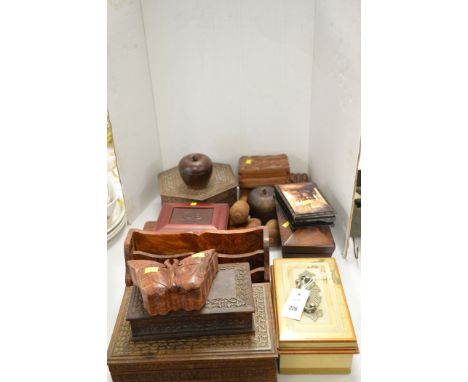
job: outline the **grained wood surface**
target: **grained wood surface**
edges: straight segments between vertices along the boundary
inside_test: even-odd
[[[280,154],[278,155],[252,156],[242,156],[239,160],[239,186],[245,188],[254,188],[254,187],[288,183],[290,179],[290,171],[288,157],[284,154]]]
[[[268,232],[263,226],[250,229],[209,231],[201,233],[177,233],[159,232],[130,229],[124,244],[125,262],[137,259],[163,261],[170,258],[175,258],[179,259],[193,253],[213,248],[218,254],[218,263],[249,262],[253,282],[270,281],[269,266],[269,253]],[[126,269],[126,285],[132,285],[127,264]]]
[[[214,250],[209,250],[187,257],[180,261],[176,259],[172,260],[167,259],[164,264],[150,260],[132,260],[128,261],[132,282],[137,285],[141,293],[144,307],[150,315],[164,315],[171,311],[183,309],[188,311],[201,309],[205,304],[210,288],[218,269],[218,260]]]
[[[298,228],[293,230],[286,217],[281,207],[277,202],[276,210],[282,248],[283,257],[331,257],[335,249],[335,244],[332,233],[330,228],[326,226],[322,227],[312,227]]]
[[[150,316],[145,309],[143,300],[138,288],[134,285],[126,318],[132,327],[132,340],[187,338],[208,335],[217,335],[247,333],[251,333],[253,329],[253,314],[255,310],[254,306],[252,286],[248,263],[236,263],[234,264],[223,264],[219,265],[218,271],[207,297],[206,303],[201,310],[195,310],[191,311],[179,310],[166,315]]]
[[[125,320],[132,288],[126,287],[119,313],[108,350],[108,366],[114,381],[136,382],[159,381],[201,381],[208,382],[212,381],[225,382],[233,381],[240,382],[254,381],[265,382],[276,381],[276,361],[278,357],[270,289],[269,283],[252,285],[255,307],[254,320],[255,332],[250,334],[237,334],[166,340],[142,341],[132,341],[129,323]]]

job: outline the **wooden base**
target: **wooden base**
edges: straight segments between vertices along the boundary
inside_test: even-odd
[[[107,361],[110,373],[114,382],[192,381],[244,382],[248,381],[263,382],[271,382],[276,381],[276,371],[277,349],[271,303],[270,287],[269,283],[260,283],[253,285],[253,293],[255,305],[254,321],[255,325],[255,333],[224,336],[210,336],[169,340],[141,341],[136,342],[131,339],[130,324],[125,320],[132,288],[127,287],[124,294],[120,310],[109,347]]]
[[[320,354],[314,353],[310,354],[290,352],[284,352],[280,350],[279,363],[279,372],[282,374],[349,374],[351,369],[353,354]]]
[[[348,368],[308,368],[283,368],[285,369],[280,369],[279,373],[282,374],[350,374],[352,369]]]
[[[298,228],[293,230],[284,212],[278,202],[276,202],[276,210],[281,240],[283,257],[285,258],[312,257],[331,257],[335,249],[335,243],[329,226]]]

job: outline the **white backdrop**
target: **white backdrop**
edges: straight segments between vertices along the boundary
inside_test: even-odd
[[[126,207],[127,217],[131,223],[156,195],[157,189],[156,174],[162,170],[161,156],[148,62],[146,42],[141,13],[141,5],[139,0],[119,1],[113,0],[108,2],[108,40],[107,44],[108,66],[108,109],[112,127],[116,156]]]
[[[156,181],[158,171],[177,165],[182,156],[195,151],[206,153],[215,161],[230,163],[236,173],[238,157],[244,154],[288,154],[292,171],[309,173],[337,211],[336,238],[342,249],[351,206],[360,135],[360,0],[182,0],[135,0],[124,2],[112,0],[108,23],[112,32],[109,36],[109,109],[114,132],[116,151],[126,203],[139,212],[157,192]]]
[[[181,157],[191,152],[204,152],[214,160],[232,164],[237,170],[237,160],[241,154],[264,154],[286,152],[295,171],[307,171],[309,126],[310,116],[313,39],[314,2],[309,0],[206,0],[202,1],[142,0],[143,15],[162,155],[163,167],[168,168],[177,164]]]
[[[311,113],[309,156],[310,173],[337,213],[337,219],[335,225],[335,241],[339,241],[340,247],[345,248],[344,244],[354,192],[354,185],[360,141],[360,0],[316,0],[316,8]]]

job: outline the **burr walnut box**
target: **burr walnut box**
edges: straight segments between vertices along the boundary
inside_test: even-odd
[[[254,320],[254,332],[246,334],[218,335],[179,339],[132,341],[130,324],[125,318],[128,310],[132,287],[126,287],[122,302],[108,350],[108,367],[114,382],[147,382],[152,381],[171,382],[204,381],[243,382],[247,381],[264,382],[276,381],[277,348],[269,282],[253,284],[253,298],[255,307]]]
[[[188,312],[184,310],[173,312],[166,315],[150,316],[144,308],[141,294],[136,286],[133,287],[126,319],[130,323],[133,340],[184,338],[197,336],[227,334],[248,333],[253,332],[253,318],[254,306],[249,263],[236,263],[232,264],[218,264],[218,272],[211,287],[205,304],[202,309]]]

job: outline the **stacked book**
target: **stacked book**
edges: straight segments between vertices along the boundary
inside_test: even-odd
[[[335,213],[333,209],[322,195],[315,184],[311,182],[275,185],[275,192],[277,200],[291,225],[295,228],[302,227],[333,225],[335,218]]]
[[[277,155],[255,156],[242,156],[239,160],[239,186],[242,188],[253,188],[261,186],[266,186],[285,183],[289,183],[290,179],[290,169],[287,155],[283,154]]]
[[[346,374],[351,372],[353,355],[359,353],[356,337],[336,263],[333,258],[315,259],[274,259],[272,285],[273,303],[275,314],[279,355],[279,372],[286,374]],[[295,288],[304,289],[309,293],[303,312],[299,312],[298,319],[289,318],[285,311],[291,304],[288,297]]]

